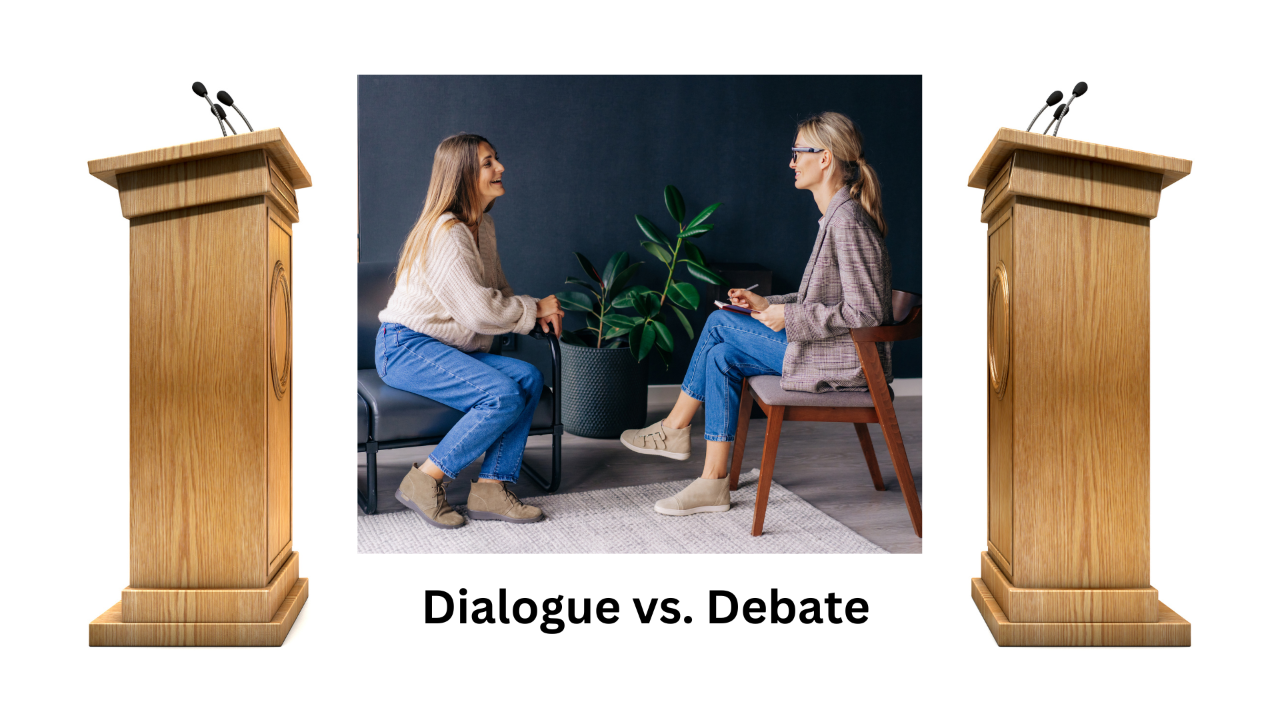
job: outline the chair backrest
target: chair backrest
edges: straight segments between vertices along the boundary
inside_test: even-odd
[[[894,289],[892,292],[892,304],[894,324],[899,324],[905,321],[913,308],[918,306],[922,306],[922,295],[900,290]]]
[[[395,276],[396,262],[364,262],[358,264],[358,303],[357,310],[358,332],[358,369],[370,369],[375,367],[374,354],[376,334],[381,324],[376,315],[385,308],[395,286]]]

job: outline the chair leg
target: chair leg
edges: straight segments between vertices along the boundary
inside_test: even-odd
[[[781,406],[775,406],[766,409],[768,417],[764,447],[760,471],[752,530],[752,536],[761,536],[763,529],[763,524],[771,485],[772,473],[776,458],[785,407]]]
[[[899,428],[893,404],[884,375],[875,342],[857,342],[855,346],[863,367],[882,430],[909,513],[915,534],[922,538],[922,518],[921,507]]]
[[[876,491],[886,491],[870,435],[866,423],[855,423],[855,427]]]
[[[562,440],[562,427],[557,426],[553,435],[552,480],[548,492],[553,493],[557,492],[561,482],[562,474],[561,456]]]
[[[363,511],[369,515],[378,514],[377,469],[377,461],[378,443],[370,440],[366,445],[366,488]]]
[[[738,420],[729,478],[730,482],[730,490],[737,490],[742,462],[745,451],[745,445],[749,424],[752,405],[752,398],[748,384],[749,378],[744,378],[742,384]]]

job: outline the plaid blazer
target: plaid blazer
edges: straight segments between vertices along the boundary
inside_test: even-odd
[[[891,264],[882,236],[874,222],[844,187],[833,197],[820,223],[815,243],[797,293],[766,297],[771,304],[785,304],[785,329],[788,343],[784,358],[781,385],[786,390],[813,392],[867,389],[867,383],[849,329],[892,323]],[[888,383],[893,380],[890,352],[892,343],[876,343]]]

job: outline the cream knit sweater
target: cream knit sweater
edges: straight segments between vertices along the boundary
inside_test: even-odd
[[[536,323],[537,301],[532,296],[515,296],[503,273],[498,255],[493,220],[485,213],[480,221],[478,246],[470,231],[462,223],[454,224],[446,234],[438,230],[452,214],[446,213],[437,222],[429,240],[424,262],[411,269],[397,283],[386,308],[379,313],[379,321],[400,324],[441,341],[464,352],[486,351],[491,347],[492,336],[512,332],[528,334]]]

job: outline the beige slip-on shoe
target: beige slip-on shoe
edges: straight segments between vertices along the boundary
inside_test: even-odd
[[[722,512],[730,510],[730,501],[729,480],[727,476],[719,479],[701,478],[695,480],[683,490],[674,496],[660,500],[654,506],[655,511],[661,514],[675,516],[682,516],[706,512]]]
[[[645,428],[624,431],[620,438],[624,446],[637,453],[662,456],[678,460],[688,460],[691,454],[690,428],[674,429],[663,426],[661,420]]]
[[[465,518],[450,506],[445,499],[445,489],[450,481],[436,479],[428,475],[415,462],[394,495],[397,500],[417,513],[430,524],[443,529],[455,529],[465,524]]]
[[[476,520],[497,520],[515,523],[530,523],[542,520],[544,516],[540,508],[522,503],[509,488],[507,483],[484,483],[473,481],[467,503],[469,517]]]

